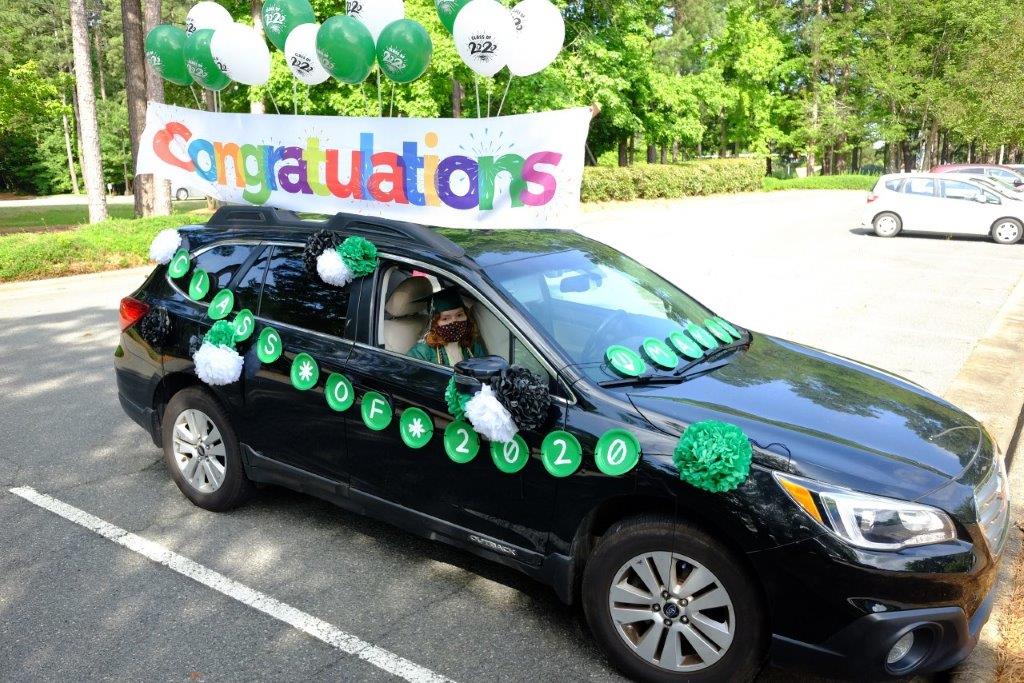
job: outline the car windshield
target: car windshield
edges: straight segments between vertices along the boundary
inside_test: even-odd
[[[608,346],[620,344],[636,350],[648,336],[661,340],[692,322],[699,325],[712,316],[711,312],[668,281],[612,248],[598,243],[593,243],[585,247],[503,263],[487,268],[487,273],[564,351],[576,365],[601,363]]]

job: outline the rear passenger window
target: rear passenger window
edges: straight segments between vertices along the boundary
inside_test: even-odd
[[[346,337],[347,316],[351,287],[339,288],[324,284],[317,276],[306,271],[302,258],[303,247],[286,247],[276,246],[270,258],[261,298],[259,316],[270,320],[337,337]]]
[[[933,180],[928,178],[910,178],[905,183],[903,191],[908,194],[930,196],[934,196],[935,185]]]
[[[219,245],[196,256],[196,268],[204,270],[209,274],[211,283],[211,293],[215,293],[219,290],[228,286],[240,268],[250,256],[257,245],[247,244]]]
[[[271,248],[265,248],[263,252],[241,278],[233,290],[237,309],[246,308],[254,312],[258,311],[260,292],[266,272],[271,252]]]
[[[886,189],[890,191],[897,192],[902,182],[902,179],[893,179],[885,181],[885,185]]]

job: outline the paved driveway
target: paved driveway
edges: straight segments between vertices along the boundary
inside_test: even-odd
[[[271,489],[245,508],[222,516],[196,509],[181,497],[163,469],[160,453],[118,407],[110,361],[117,337],[117,301],[143,278],[142,270],[0,287],[0,648],[0,679],[308,680],[312,679],[383,680],[395,669],[411,680],[431,680],[431,671],[458,680],[616,680],[572,609],[561,606],[550,591],[506,569],[297,494]],[[823,346],[900,372],[939,392],[948,383],[1024,268],[1024,247],[1002,247],[978,241],[911,238],[881,240],[854,233],[862,196],[839,193],[793,193],[699,200],[609,210],[587,216],[585,231],[622,246],[724,314],[754,328]],[[117,527],[102,527],[123,546],[75,524],[7,492],[15,487],[30,486]],[[147,548],[172,569],[143,558],[123,529],[149,540]],[[323,635],[323,643],[280,621],[284,614],[301,629]],[[264,612],[238,602],[243,587],[246,593]],[[164,552],[173,551],[202,565],[199,570]]]

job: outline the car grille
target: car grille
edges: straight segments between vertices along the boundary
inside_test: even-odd
[[[1003,466],[996,460],[985,479],[976,487],[974,495],[978,521],[993,555],[997,555],[1001,550],[1006,535],[1009,507],[1009,494],[1006,475]]]

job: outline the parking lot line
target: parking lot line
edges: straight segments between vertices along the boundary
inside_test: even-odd
[[[148,540],[50,496],[37,492],[33,487],[15,487],[8,491],[35,505],[58,515],[148,559],[293,627],[347,654],[354,655],[375,667],[413,683],[451,683],[450,679],[338,629],[331,624],[216,572],[157,543]]]

